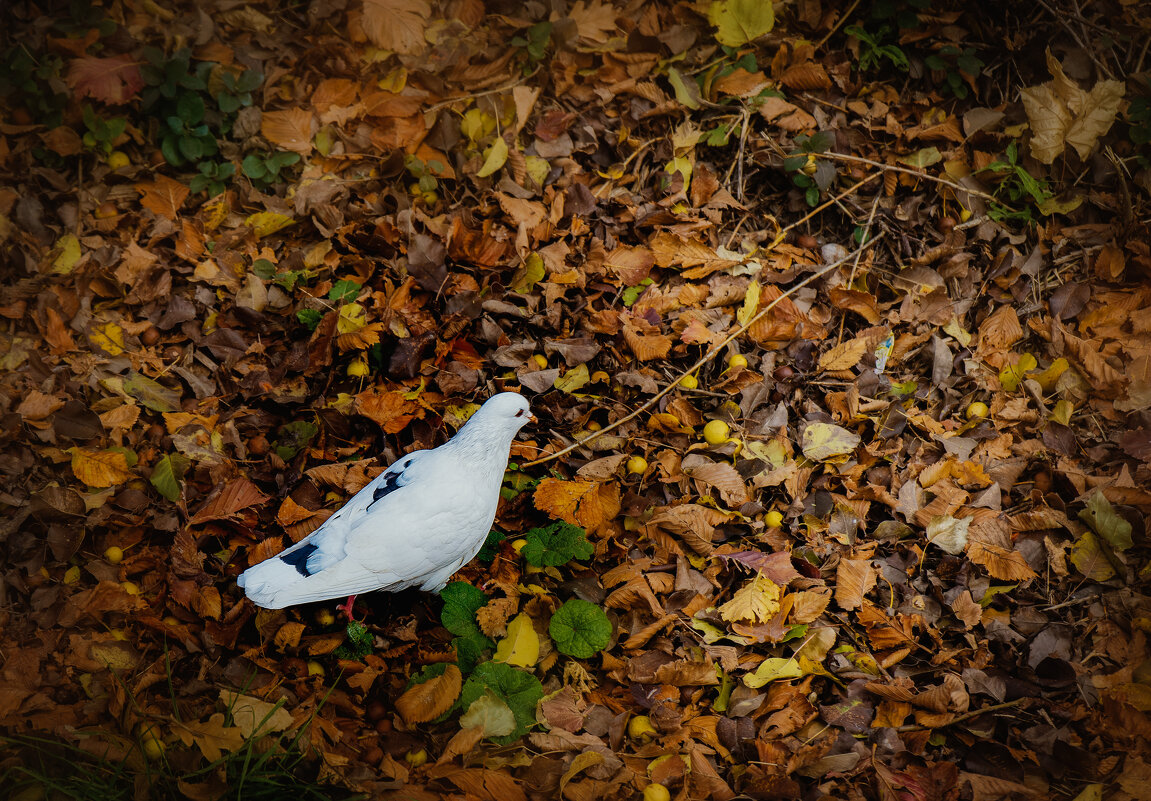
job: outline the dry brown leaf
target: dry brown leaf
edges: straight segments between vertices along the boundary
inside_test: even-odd
[[[111,487],[127,482],[135,476],[128,467],[126,456],[123,452],[112,450],[94,451],[77,447],[69,448],[71,455],[71,466],[76,478],[89,487],[100,488]]]
[[[274,636],[274,643],[279,650],[283,651],[297,647],[306,628],[305,624],[296,622],[289,622],[280,627]]]
[[[842,342],[823,354],[819,360],[819,369],[823,371],[830,371],[847,370],[856,366],[868,349],[868,340],[862,336],[846,342]]]
[[[173,179],[158,174],[154,182],[136,184],[135,189],[142,194],[141,204],[156,215],[175,221],[179,214],[179,210],[190,193],[190,189],[183,184]]]
[[[261,118],[261,132],[266,139],[284,149],[306,155],[313,149],[312,138],[316,127],[311,110],[300,108],[294,108],[277,111],[265,111]]]
[[[712,462],[694,466],[689,469],[685,469],[685,473],[694,479],[713,487],[718,490],[725,503],[737,508],[747,502],[749,497],[745,483],[739,473],[732,465],[725,462]]]
[[[863,605],[865,594],[875,586],[877,579],[877,574],[870,560],[860,560],[842,559],[837,568],[835,598],[836,602],[842,609],[849,610],[856,609]]]
[[[407,724],[411,724],[431,721],[450,709],[459,695],[462,684],[462,675],[457,665],[449,664],[442,675],[434,677],[405,691],[395,702],[396,710]]]
[[[995,579],[1016,582],[1028,582],[1036,577],[1035,572],[1027,565],[1026,561],[1021,553],[983,542],[970,541],[967,548],[967,557],[972,561],[986,568],[989,574]]]
[[[194,525],[213,520],[237,520],[240,512],[254,506],[259,506],[271,499],[247,478],[241,477],[224,483],[204,503],[189,522]]]
[[[423,0],[365,0],[360,22],[364,32],[371,41],[381,48],[408,55],[420,53],[426,48],[425,31],[431,12],[431,5]]]
[[[813,622],[821,616],[829,604],[831,599],[830,593],[810,590],[796,592],[791,594],[792,602],[790,621],[795,624],[804,624]]]

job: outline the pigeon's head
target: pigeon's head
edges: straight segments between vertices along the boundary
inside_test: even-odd
[[[483,404],[476,416],[483,415],[484,419],[494,425],[505,424],[516,431],[528,422],[534,419],[527,399],[518,393],[510,392],[504,392],[493,396]]]

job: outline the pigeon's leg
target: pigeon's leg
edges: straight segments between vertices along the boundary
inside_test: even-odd
[[[337,611],[343,612],[347,617],[350,622],[355,622],[355,619],[353,615],[353,606],[356,595],[350,595],[344,605],[337,606]]]

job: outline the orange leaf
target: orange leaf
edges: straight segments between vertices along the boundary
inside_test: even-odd
[[[212,497],[206,501],[191,519],[190,524],[194,525],[212,520],[237,520],[240,512],[253,506],[263,505],[270,498],[249,480],[245,478],[226,482]]]
[[[190,192],[189,188],[178,181],[158,174],[154,183],[136,183],[135,189],[142,194],[141,204],[155,214],[174,221],[180,208]]]
[[[841,609],[850,610],[860,607],[863,603],[864,595],[875,585],[877,578],[876,571],[869,560],[851,560],[845,559],[840,561],[837,569],[835,598]]]
[[[589,481],[567,481],[551,478],[544,478],[539,484],[534,495],[536,507],[556,518],[574,525],[580,525],[590,529],[596,527],[606,519],[605,508],[600,495],[598,483]]]
[[[127,482],[133,478],[133,473],[129,470],[125,454],[119,451],[95,451],[74,447],[69,450],[72,456],[72,470],[76,477],[89,487],[104,488]]]
[[[100,102],[113,105],[123,104],[132,99],[144,84],[137,62],[128,55],[121,55],[103,58],[87,56],[70,61],[67,82],[74,88],[77,98],[91,97]]]
[[[396,709],[405,722],[409,724],[431,721],[450,709],[460,692],[462,683],[462,674],[457,666],[449,664],[443,674],[408,689],[395,702]]]
[[[414,54],[422,52],[427,46],[424,34],[432,9],[426,0],[365,0],[361,20],[363,31],[372,42],[381,48],[404,54]]]
[[[312,151],[313,115],[311,111],[300,108],[278,111],[265,112],[261,119],[261,134],[271,142],[291,151],[306,155]]]

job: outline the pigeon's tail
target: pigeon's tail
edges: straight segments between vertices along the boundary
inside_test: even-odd
[[[280,609],[293,604],[295,600],[284,590],[304,578],[298,569],[280,557],[272,557],[248,569],[237,578],[237,583],[257,606],[269,609]]]

